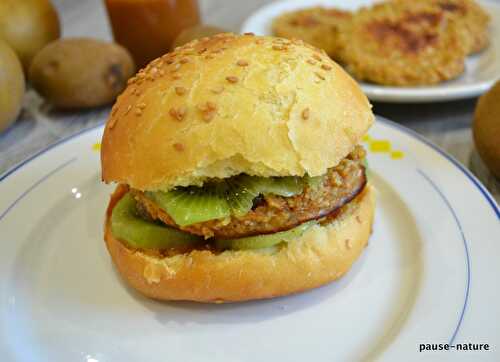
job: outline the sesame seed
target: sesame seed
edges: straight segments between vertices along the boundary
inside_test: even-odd
[[[319,61],[323,60],[322,59],[318,54],[313,54],[313,58]]]
[[[174,143],[173,146],[173,148],[177,151],[181,152],[184,151],[185,147],[182,143]]]
[[[238,78],[235,76],[227,76],[226,79],[229,83],[233,83],[233,84],[238,82]]]
[[[249,63],[245,60],[238,60],[236,64],[239,66],[245,67],[243,66],[248,66]]]
[[[252,32],[245,32],[244,35],[250,36],[254,36],[255,34]]]
[[[136,105],[138,106],[135,106],[139,109],[141,109],[141,110],[146,108],[146,103],[143,102]]]
[[[184,118],[187,112],[186,108],[184,107],[180,107],[176,108],[171,108],[169,111],[170,116],[178,121],[182,121]]]
[[[200,41],[207,41],[211,39],[208,37],[204,37],[200,39],[202,40]]]
[[[180,61],[181,64],[185,64],[189,62],[189,59],[185,58],[182,58]]]
[[[178,86],[179,87],[175,87],[175,91],[177,95],[184,95],[187,91],[188,90],[184,87]]]
[[[202,114],[203,121],[208,122],[210,122],[213,118],[215,115],[216,111],[214,110],[206,110],[208,111],[204,111]]]
[[[272,48],[274,50],[284,50],[284,47],[280,45],[273,45]]]
[[[113,129],[118,119],[117,117],[114,117],[113,114],[108,123],[108,129]]]
[[[212,89],[211,88],[211,92],[216,93],[214,94],[219,94],[223,92],[224,91],[224,87],[222,86],[218,86],[220,87],[216,87]]]
[[[207,100],[206,107],[209,110],[215,110],[217,109],[217,105],[214,102],[208,101]]]
[[[205,56],[205,59],[209,60],[214,59],[214,56],[209,54]]]
[[[207,51],[207,48],[203,48],[199,50],[198,51],[199,56],[200,55]]]
[[[321,74],[317,72],[313,73],[319,78],[322,80],[325,80],[325,77]]]
[[[352,244],[350,239],[345,239],[345,245],[347,249],[351,249],[352,248]]]
[[[141,109],[137,108],[136,108],[134,113],[135,113],[136,116],[141,116],[143,111]]]
[[[131,104],[130,106],[129,104],[124,114],[125,115],[127,115],[130,111],[132,108]]]
[[[322,64],[321,67],[322,69],[327,70],[331,70],[332,68],[332,66],[327,64]]]
[[[312,65],[315,65],[316,63],[314,60],[310,59],[308,59],[307,62],[308,63]]]
[[[310,109],[308,108],[306,108],[302,111],[301,115],[303,120],[305,120],[309,119],[310,115]]]
[[[355,218],[358,223],[361,224],[361,220],[359,216],[355,216],[357,217]]]

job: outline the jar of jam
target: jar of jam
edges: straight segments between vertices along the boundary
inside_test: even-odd
[[[200,18],[197,0],[105,0],[106,5],[115,41],[128,49],[132,55],[138,68],[142,68],[152,60],[168,52],[175,37],[184,29],[199,24]]]

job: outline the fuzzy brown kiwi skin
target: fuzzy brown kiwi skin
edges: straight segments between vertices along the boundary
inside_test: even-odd
[[[499,120],[500,116],[500,82],[497,82],[488,92],[481,96],[476,107],[473,125],[473,134],[476,148],[481,158],[494,176],[500,180],[500,124]]]
[[[119,45],[92,39],[82,38],[70,38],[51,43],[36,55],[30,67],[30,79],[35,89],[54,106],[61,109],[73,109],[97,107],[111,103],[123,90],[126,86],[127,81],[133,74],[135,67],[133,60],[127,50]]]

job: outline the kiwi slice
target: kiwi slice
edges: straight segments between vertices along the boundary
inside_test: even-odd
[[[303,179],[299,177],[275,177],[267,178],[245,175],[240,175],[227,179],[208,182],[201,187],[179,187],[168,192],[157,191],[153,192],[146,192],[146,196],[155,202],[169,214],[178,225],[185,226],[206,221],[234,216],[242,216],[249,212],[253,205],[253,201],[259,194],[273,194],[288,197],[299,194],[303,191],[304,183]]]
[[[158,191],[156,192],[146,192],[146,196],[154,201],[169,214],[178,225],[185,226],[214,219],[218,219],[230,216],[231,210],[226,199],[224,192],[219,186],[214,185],[214,187],[206,188],[192,187],[180,188],[167,192]]]
[[[305,181],[309,187],[313,189],[317,189],[320,185],[321,186],[325,178],[325,175],[312,177],[308,175],[305,176]]]
[[[151,248],[164,249],[191,246],[199,243],[203,240],[198,237],[169,227],[144,220],[137,215],[136,202],[129,192],[114,206],[111,218],[111,228],[113,235],[119,239],[126,241],[131,246],[136,248],[153,249]]]
[[[265,194],[273,194],[286,197],[290,197],[302,193],[304,186],[304,179],[300,177],[289,176],[287,177],[281,177],[259,178],[260,193]]]
[[[226,199],[231,210],[231,214],[237,216],[242,216],[249,212],[253,205],[253,200],[260,194],[259,185],[259,181],[255,178],[243,174],[242,176],[231,178],[224,182],[226,189]]]
[[[289,230],[270,234],[260,235],[229,240],[216,240],[215,244],[218,249],[244,250],[265,248],[273,246],[282,242],[289,242],[294,240],[301,236],[306,230],[317,223],[316,221],[309,221]]]

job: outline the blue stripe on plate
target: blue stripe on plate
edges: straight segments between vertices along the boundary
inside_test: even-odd
[[[28,194],[39,185],[46,180],[51,176],[77,160],[77,156],[73,158],[68,160],[51,171],[47,174],[42,177],[38,180],[31,186],[27,189],[12,202],[0,215],[0,222],[4,218],[11,209],[17,205],[17,203],[21,201]]]
[[[462,309],[460,313],[459,319],[454,331],[450,339],[449,344],[452,345],[456,337],[462,323],[468,303],[469,297],[470,286],[471,276],[470,259],[469,250],[466,238],[464,233],[463,228],[457,215],[451,204],[439,187],[428,175],[418,168],[417,171],[431,186],[435,190],[446,205],[453,217],[459,230],[463,242],[466,259],[466,264],[467,276],[465,292],[465,298]]]
[[[453,157],[418,133],[410,129],[399,124],[379,116],[377,116],[377,120],[382,122],[390,127],[397,129],[417,139],[423,143],[430,147],[436,151],[453,164],[476,186],[486,199],[491,206],[495,213],[500,220],[500,208],[494,199],[488,191],[475,176],[458,161]]]
[[[69,136],[61,139],[53,143],[47,147],[41,150],[29,157],[14,166],[1,175],[0,176],[0,182],[2,181],[22,167],[29,162],[45,153],[53,148],[57,146],[65,143],[74,138],[91,131],[96,129],[100,127],[104,124],[104,121],[98,124],[91,127],[87,128],[81,130],[76,133]]]

